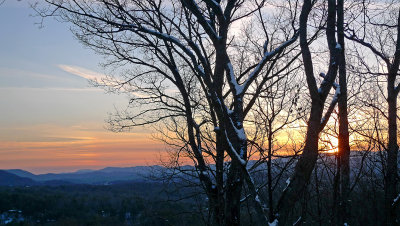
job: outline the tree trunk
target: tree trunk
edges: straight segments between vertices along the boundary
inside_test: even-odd
[[[224,219],[224,205],[225,201],[224,196],[224,157],[225,151],[224,147],[223,138],[220,131],[217,132],[216,143],[216,176],[217,202],[215,212],[215,217],[216,225],[223,225]]]
[[[311,53],[308,44],[307,37],[308,17],[312,7],[313,2],[309,0],[304,0],[300,17],[300,43],[308,88],[312,99],[310,117],[308,123],[304,149],[302,154],[295,167],[295,171],[283,193],[278,203],[277,210],[279,217],[279,225],[288,225],[289,215],[295,204],[301,197],[306,188],[318,157],[318,145],[319,135],[326,121],[329,117],[329,114],[324,117],[324,120],[321,120],[324,109],[324,104],[328,94],[332,86],[337,73],[337,65],[338,59],[337,48],[335,36],[336,6],[335,0],[328,0],[328,12],[326,33],[330,56],[328,72],[319,89],[316,83]],[[336,105],[333,101],[329,109]]]
[[[332,202],[333,210],[333,214],[332,225],[338,225],[340,221],[339,217],[340,199],[340,190],[341,166],[341,162],[339,153],[337,153],[336,156],[336,173],[334,177],[333,186],[333,204]]]
[[[389,116],[388,120],[389,128],[388,134],[389,140],[387,151],[387,173],[385,183],[385,201],[386,221],[386,225],[396,225],[396,211],[392,205],[397,195],[397,181],[398,177],[397,168],[398,150],[397,139],[397,105],[396,96],[393,87],[387,87],[393,91],[388,90],[388,98]]]
[[[312,103],[311,117],[309,121],[304,150],[301,156],[296,165],[294,174],[290,180],[280,199],[278,203],[277,210],[278,215],[279,213],[279,225],[286,225],[288,217],[294,205],[300,198],[305,189],[315,165],[318,155],[318,141],[322,111],[321,112],[322,107],[320,103]]]
[[[243,182],[243,175],[240,168],[240,163],[232,160],[231,164],[232,164],[228,173],[228,180],[227,178],[228,183],[226,186],[226,191],[225,220],[224,225],[229,226],[229,225],[236,226],[240,226],[240,208],[241,204],[240,201]]]
[[[269,221],[270,222],[272,223],[275,219],[274,214],[273,192],[272,177],[272,142],[273,136],[271,130],[272,130],[272,126],[270,122],[269,122],[268,141],[268,153],[267,170],[268,176],[267,174],[268,184],[268,193]]]
[[[386,221],[386,225],[395,225],[397,224],[396,220],[397,214],[395,207],[393,204],[394,200],[397,196],[398,168],[397,162],[398,158],[397,130],[397,98],[400,87],[395,85],[400,63],[400,8],[399,13],[397,20],[397,33],[396,48],[393,61],[391,64],[388,64],[388,77],[387,88],[388,96],[387,100],[388,106],[388,135],[387,160],[387,174],[385,180],[385,203]]]
[[[349,200],[350,184],[350,167],[349,163],[350,151],[349,139],[348,122],[347,95],[347,88],[346,67],[345,54],[344,31],[344,21],[343,0],[338,0],[337,13],[338,19],[337,24],[338,42],[341,46],[341,50],[339,58],[339,75],[340,95],[338,100],[339,120],[339,143],[338,152],[340,164],[340,204],[340,208],[338,212],[339,219],[338,223],[341,225],[348,222],[350,218],[350,204]]]

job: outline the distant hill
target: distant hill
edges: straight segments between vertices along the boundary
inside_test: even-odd
[[[79,170],[75,172],[67,173],[61,173],[57,174],[53,173],[43,174],[36,175],[24,170],[16,169],[7,170],[3,171],[13,175],[26,178],[38,183],[48,185],[52,185],[71,184],[69,183],[78,184],[111,184],[114,182],[132,181],[139,182],[143,182],[147,180],[150,175],[157,174],[165,168],[158,166],[137,166],[135,167],[108,167],[103,169],[97,170]]]
[[[5,170],[0,170],[0,186],[27,186],[36,185],[39,183],[29,178],[23,177],[18,176],[10,172],[4,171]]]
[[[27,171],[19,169],[7,169],[9,170],[5,170],[8,172],[16,175],[21,177],[25,177],[28,178],[33,179],[36,175]]]
[[[32,184],[43,185],[59,185],[78,184],[103,185],[118,184],[128,182],[151,182],[150,177],[154,176],[158,177],[164,173],[168,172],[168,169],[161,166],[154,166],[119,167],[108,167],[98,170],[83,169],[75,172],[65,173],[57,173],[40,174],[36,175],[24,170],[18,169],[3,170],[3,177],[0,177],[0,186],[10,184],[19,185],[28,185]],[[353,151],[352,154],[350,163],[352,169],[358,169],[362,163],[363,156],[364,152]],[[187,174],[192,170],[194,166],[187,165],[182,167],[181,170],[187,170],[182,176],[194,179]],[[330,154],[321,154],[321,157],[327,158],[324,160],[318,159],[321,164],[329,158],[333,163],[335,160],[335,156]],[[286,162],[290,160],[289,158],[277,158],[273,160],[274,164],[286,164]],[[382,170],[378,165],[371,168],[377,175],[382,174]],[[266,169],[266,164],[262,164],[256,167],[260,172]],[[378,158],[377,153],[367,153],[370,158]],[[255,163],[255,161],[249,161],[247,167],[251,168]],[[280,173],[275,171],[278,168],[274,168],[273,173]],[[10,174],[16,176],[11,178]],[[214,169],[214,165],[209,166]],[[284,177],[288,177],[291,175],[287,175]],[[354,171],[352,171],[352,177],[353,175]]]

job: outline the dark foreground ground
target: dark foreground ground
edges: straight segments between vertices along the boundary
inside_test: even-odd
[[[196,204],[196,200],[190,200],[183,202],[167,201],[176,199],[177,197],[172,190],[167,191],[165,185],[157,183],[145,183],[136,182],[132,183],[128,183],[109,185],[70,185],[48,186],[0,186],[0,225],[203,225],[201,217],[195,212],[199,209]]]

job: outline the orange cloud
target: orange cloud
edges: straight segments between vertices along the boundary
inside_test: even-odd
[[[0,140],[0,162],[1,168],[20,168],[29,170],[38,173],[48,172],[49,170],[53,172],[61,172],[67,170],[75,170],[85,168],[91,168],[96,169],[111,166],[119,166],[152,165],[157,164],[159,159],[160,154],[164,149],[164,145],[152,139],[150,132],[130,133],[113,133],[100,128],[96,125],[86,124],[88,125],[77,125],[69,127],[64,127],[52,125],[38,125],[24,128],[24,134],[21,138],[16,131],[12,136],[15,139],[4,139]]]

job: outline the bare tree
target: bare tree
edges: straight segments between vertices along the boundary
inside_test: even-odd
[[[269,219],[275,219],[274,214],[274,208],[276,201],[274,191],[280,180],[286,180],[288,177],[283,175],[288,173],[288,169],[294,161],[300,148],[295,145],[301,143],[297,137],[294,142],[292,135],[295,131],[299,131],[294,124],[303,118],[305,110],[301,105],[300,95],[302,91],[303,85],[299,77],[291,75],[281,75],[270,81],[272,84],[267,87],[261,98],[257,100],[256,107],[253,113],[255,118],[250,122],[256,126],[254,137],[249,143],[257,149],[258,160],[253,163],[252,168],[256,169],[263,164],[266,164],[266,173],[261,176],[266,178],[266,182],[260,184],[258,190],[265,186],[267,188],[268,214]],[[282,166],[277,167],[278,161],[276,158],[283,158],[287,159]],[[292,75],[293,71],[288,72]]]
[[[204,223],[222,225],[240,225],[241,209],[245,202],[255,213],[255,223],[264,224],[271,223],[288,224],[290,213],[300,200],[305,214],[311,193],[302,197],[311,182],[317,194],[318,218],[322,219],[321,202],[325,173],[319,173],[331,167],[330,163],[315,169],[319,154],[321,133],[338,103],[339,109],[339,148],[337,172],[340,180],[340,211],[337,216],[341,224],[349,221],[350,167],[350,158],[347,84],[344,36],[370,49],[387,64],[389,120],[388,170],[385,185],[387,196],[387,207],[396,205],[397,167],[397,151],[396,98],[400,88],[395,85],[400,59],[398,43],[393,59],[378,50],[364,38],[366,33],[351,27],[361,14],[357,14],[344,23],[344,0],[305,0],[301,8],[297,0],[269,2],[262,0],[245,1],[241,0],[182,0],[178,1],[144,0],[123,1],[119,0],[46,0],[47,4],[35,8],[44,17],[53,16],[73,24],[73,32],[81,42],[107,58],[105,65],[113,70],[110,76],[95,83],[110,91],[127,93],[130,97],[130,102],[126,110],[116,112],[109,120],[111,128],[116,131],[124,131],[136,126],[153,125],[157,128],[162,140],[173,148],[168,162],[182,178],[192,185],[201,189],[208,199],[208,208]],[[288,125],[298,120],[299,109],[296,102],[302,87],[287,88],[303,63],[308,92],[304,97],[309,98],[310,108],[303,148],[294,170],[276,205],[273,190],[287,171],[288,164],[283,167],[273,186],[273,159],[278,149],[287,149],[273,140],[276,134]],[[328,72],[317,75],[313,72],[320,68],[311,46],[322,30],[326,31],[327,51]],[[258,166],[267,163],[267,183],[258,184],[253,176]],[[398,24],[382,24],[370,19],[369,26],[400,30]],[[263,205],[260,193],[266,184],[268,205]],[[187,169],[181,166],[186,159],[192,161],[195,168]],[[260,158],[252,165],[247,163],[257,154]],[[335,82],[339,71],[339,84]],[[377,40],[382,46],[384,40]],[[299,36],[299,46],[295,44]],[[270,209],[266,214],[265,206]],[[321,85],[317,84],[321,76]]]
[[[290,211],[299,197],[305,190],[309,181],[318,157],[318,144],[319,134],[326,124],[338,100],[338,96],[340,92],[339,86],[334,84],[335,79],[337,75],[339,57],[341,50],[340,44],[336,42],[335,34],[336,14],[336,4],[335,0],[328,0],[328,10],[326,30],[327,41],[329,49],[329,65],[327,74],[321,73],[324,78],[319,88],[318,88],[314,71],[314,67],[307,36],[308,24],[308,18],[313,6],[317,2],[309,0],[305,0],[302,9],[300,17],[300,42],[306,78],[311,100],[311,111],[308,121],[308,125],[304,149],[302,154],[296,165],[295,171],[281,197],[278,203],[276,212],[279,217],[279,223],[285,225]],[[336,85],[336,94],[323,117],[325,103],[331,88]]]
[[[348,121],[347,98],[348,98],[347,91],[347,84],[346,67],[345,52],[344,29],[344,0],[338,0],[337,5],[337,29],[338,43],[341,47],[341,50],[339,58],[339,75],[340,95],[338,101],[339,118],[338,157],[338,174],[340,172],[340,210],[338,213],[339,218],[338,220],[338,224],[343,224],[349,221],[350,215],[349,209],[350,173],[350,167],[349,163],[350,153]]]
[[[369,49],[378,61],[376,69],[379,70],[373,70],[371,64],[365,64],[367,71],[372,75],[386,77],[386,98],[388,107],[387,112],[388,129],[387,133],[388,139],[386,147],[387,155],[386,166],[387,168],[385,178],[385,199],[386,225],[396,225],[396,204],[398,193],[397,189],[398,181],[398,171],[397,160],[398,156],[397,131],[397,98],[400,90],[400,86],[397,81],[399,72],[400,56],[400,15],[399,13],[400,7],[396,1],[377,1],[364,4],[360,7],[363,13],[357,17],[351,19],[358,22],[358,24],[355,23],[347,29],[346,38],[359,44],[363,47]],[[386,11],[375,7],[382,5],[391,10]]]
[[[214,223],[222,225],[239,225],[242,189],[245,183],[260,223],[267,221],[254,181],[247,168],[248,155],[247,138],[244,125],[245,119],[264,89],[267,81],[277,75],[279,71],[290,70],[293,60],[289,60],[275,69],[274,65],[284,56],[290,55],[295,49],[290,47],[298,37],[295,20],[297,16],[297,1],[288,1],[275,5],[267,5],[265,1],[196,1],[192,0],[170,1],[153,0],[139,1],[93,0],[73,1],[46,0],[48,8],[36,8],[42,16],[55,16],[74,25],[74,33],[82,43],[109,58],[107,66],[115,66],[115,71],[122,71],[123,76],[119,78],[111,77],[107,80],[97,81],[111,90],[131,93],[131,107],[140,107],[141,111],[134,110],[117,113],[110,121],[112,127],[119,131],[136,126],[152,124],[167,120],[171,121],[170,128],[182,142],[180,146],[194,162],[197,175],[201,185],[207,195]],[[262,31],[259,40],[237,37],[238,25],[252,19]],[[262,14],[271,12],[270,7],[281,13],[281,19],[272,32],[267,26],[268,22]],[[209,163],[210,158],[215,162],[215,171]]]

